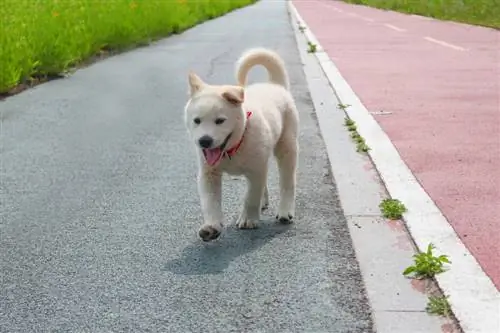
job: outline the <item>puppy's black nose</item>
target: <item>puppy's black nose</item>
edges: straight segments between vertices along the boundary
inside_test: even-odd
[[[203,148],[209,148],[211,147],[213,143],[213,139],[209,136],[205,135],[206,136],[202,136],[199,140],[199,145]]]

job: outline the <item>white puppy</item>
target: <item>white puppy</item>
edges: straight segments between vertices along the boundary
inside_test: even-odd
[[[290,223],[295,213],[296,175],[298,152],[298,130],[299,118],[295,103],[289,91],[288,75],[282,60],[275,52],[257,47],[248,51],[241,56],[237,63],[236,70],[238,85],[209,85],[194,73],[189,73],[190,98],[185,107],[185,122],[189,133],[197,148],[199,163],[198,185],[204,219],[204,223],[199,230],[199,235],[203,241],[215,240],[220,235],[223,225],[223,218],[221,206],[221,179],[224,172],[233,175],[244,175],[248,182],[248,189],[243,208],[237,222],[237,226],[244,229],[255,228],[260,218],[260,212],[268,206],[267,176],[269,159],[273,153],[278,163],[280,182],[280,200],[277,218],[281,223]],[[247,75],[252,67],[260,64],[268,70],[269,82],[259,83],[246,86]]]

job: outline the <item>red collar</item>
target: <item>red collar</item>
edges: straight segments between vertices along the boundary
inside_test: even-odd
[[[243,141],[244,137],[244,134],[243,134],[239,142],[234,146],[229,149],[225,152],[227,156],[228,156],[230,160],[232,156],[236,154]],[[248,120],[252,114],[252,112],[247,112],[246,114],[247,122]],[[246,132],[246,128],[245,126],[245,130]]]

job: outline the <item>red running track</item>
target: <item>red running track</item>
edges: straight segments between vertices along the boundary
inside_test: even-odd
[[[500,54],[500,32],[492,29],[447,22],[328,0],[294,0],[293,3],[316,37],[365,106],[370,112],[383,111],[392,113],[375,117],[420,183],[441,210],[461,239],[478,261],[498,289],[500,285]]]

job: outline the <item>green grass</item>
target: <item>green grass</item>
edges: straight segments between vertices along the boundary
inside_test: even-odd
[[[361,4],[379,8],[392,10],[406,13],[422,15],[444,20],[450,20],[465,23],[485,26],[500,29],[500,0],[344,0],[345,2],[357,4]]]
[[[180,32],[202,21],[222,15],[232,10],[252,3],[257,0],[80,0],[1,0],[0,7],[0,93],[4,93],[21,83],[28,83],[34,79],[57,75],[105,50],[118,51],[139,45],[145,45],[153,40]]]

